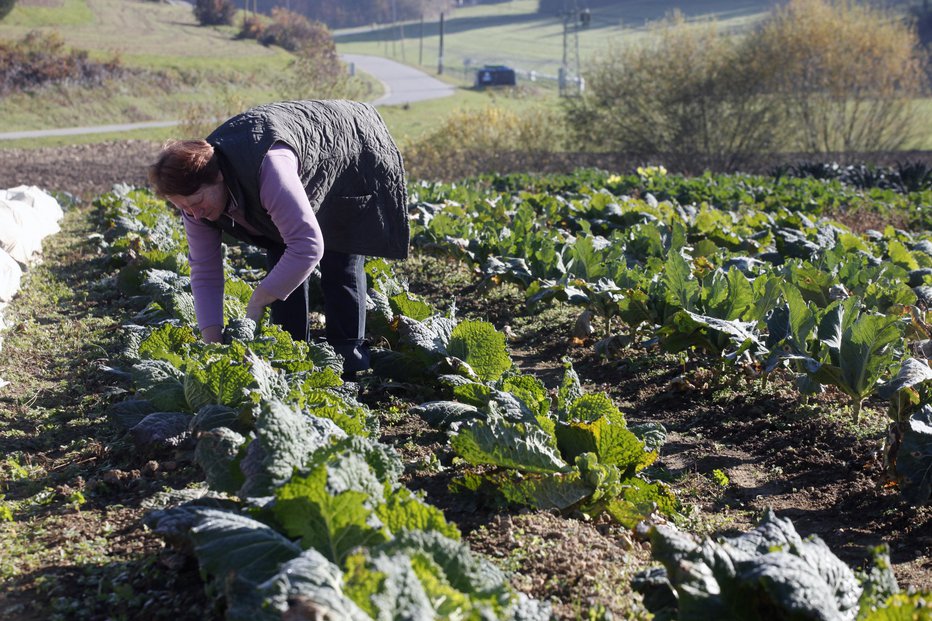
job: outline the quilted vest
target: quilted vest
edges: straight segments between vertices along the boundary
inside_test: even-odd
[[[315,101],[308,100],[267,104],[251,109],[224,122],[206,138],[217,154],[224,181],[232,196],[243,208],[247,222],[263,234],[265,239],[254,237],[224,217],[216,224],[235,238],[262,246],[283,243],[281,236],[261,203],[259,193],[259,171],[264,157],[273,144],[281,142],[293,149],[298,156],[300,177],[323,234],[325,248],[347,253],[398,259],[405,258],[408,252],[409,232],[405,175],[401,156],[380,115],[371,105],[345,100]]]

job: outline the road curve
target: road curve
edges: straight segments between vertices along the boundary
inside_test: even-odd
[[[352,63],[356,69],[370,74],[382,83],[386,91],[383,95],[371,103],[376,106],[397,105],[454,95],[454,87],[430,76],[425,72],[391,60],[373,56],[348,54],[342,56],[344,62]],[[104,133],[120,132],[179,125],[181,121],[153,121],[138,123],[101,125],[95,126],[31,130],[0,133],[0,140],[8,140]]]
[[[447,97],[453,95],[455,91],[454,87],[437,79],[418,69],[381,57],[353,54],[345,54],[340,57],[347,63],[352,63],[357,69],[370,74],[381,82],[386,92],[372,103],[377,106],[388,105],[398,105],[431,99]]]

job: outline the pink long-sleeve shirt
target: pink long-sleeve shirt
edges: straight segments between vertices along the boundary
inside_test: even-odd
[[[264,292],[282,301],[307,279],[323,255],[324,247],[322,234],[300,178],[298,157],[291,148],[281,143],[276,143],[268,151],[260,167],[259,190],[261,204],[280,233],[286,247],[284,254],[276,265],[256,287]],[[202,331],[210,327],[223,325],[223,302],[224,280],[221,250],[221,231],[205,221],[192,218],[182,213],[189,246],[189,261],[191,269],[191,283],[198,326]],[[245,220],[240,206],[234,205],[231,199],[223,216],[232,218],[236,224],[254,232]]]

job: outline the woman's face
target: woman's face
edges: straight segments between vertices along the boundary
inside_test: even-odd
[[[225,210],[227,203],[227,192],[221,176],[215,182],[201,185],[194,193],[186,196],[182,195],[169,195],[165,197],[178,209],[194,219],[205,219],[217,222]]]

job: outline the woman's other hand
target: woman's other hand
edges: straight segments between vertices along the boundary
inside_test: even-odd
[[[262,317],[266,306],[277,300],[278,298],[266,292],[260,284],[255,289],[246,308],[246,317],[252,320],[258,324]]]

